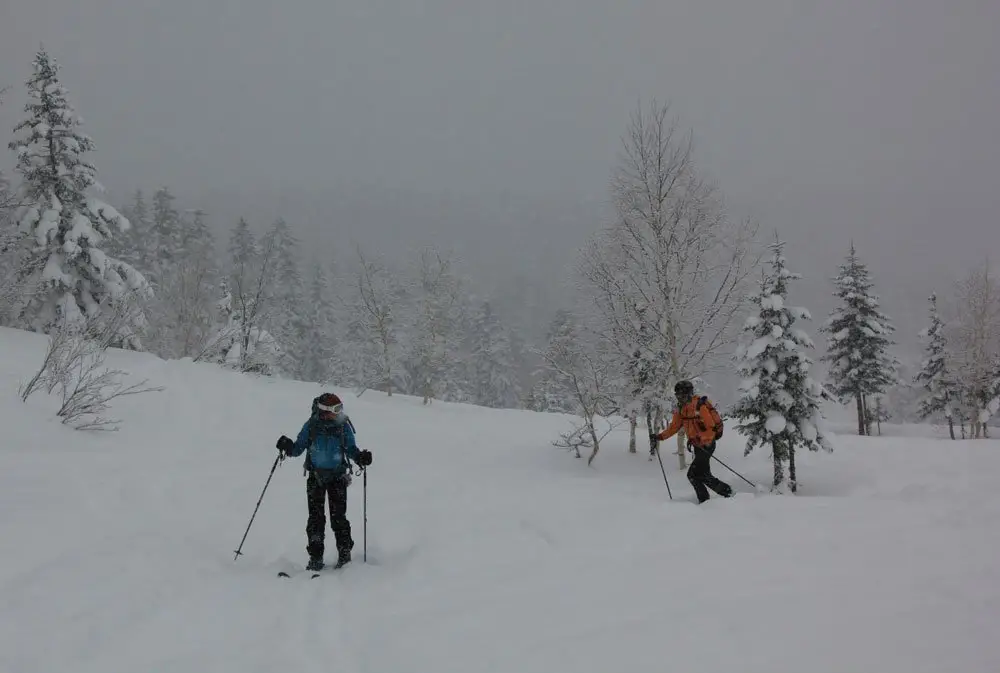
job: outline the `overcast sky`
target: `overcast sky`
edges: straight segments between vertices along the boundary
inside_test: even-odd
[[[791,265],[810,275],[807,294],[821,302],[851,236],[866,253],[887,300],[919,309],[925,289],[1000,248],[1000,3],[995,0],[498,0],[354,0],[0,0],[0,86],[13,86],[0,113],[0,127],[10,129],[19,118],[32,54],[42,42],[63,67],[63,80],[99,149],[94,156],[102,180],[119,203],[133,188],[168,184],[185,202],[268,218],[283,211],[306,238],[327,242],[356,236],[385,243],[449,236],[473,259],[498,255],[504,268],[552,275],[600,220],[621,134],[638,99],[668,99],[684,125],[695,130],[700,162],[717,178],[736,214],[751,213],[790,240]],[[512,237],[530,226],[544,229],[544,242],[527,250]]]

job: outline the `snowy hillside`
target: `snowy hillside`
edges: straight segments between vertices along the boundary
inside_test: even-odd
[[[799,496],[761,496],[716,464],[713,469],[739,492],[735,498],[696,505],[687,480],[665,459],[675,499],[669,502],[658,464],[625,452],[627,436],[609,438],[593,468],[550,445],[567,420],[559,416],[435,403],[428,409],[418,399],[339,390],[358,429],[358,443],[375,454],[368,481],[368,565],[362,564],[362,484],[356,478],[348,502],[357,542],[355,563],[339,574],[279,580],[275,572],[304,563],[305,496],[300,459],[284,463],[274,475],[239,560],[232,560],[275,457],[275,438],[299,431],[319,386],[247,377],[209,365],[161,361],[145,354],[113,352],[109,362],[167,390],[119,400],[113,410],[125,423],[117,434],[85,434],[60,426],[44,393],[22,404],[15,391],[43,355],[43,337],[0,329],[0,541],[0,670],[4,673],[244,673],[277,671],[585,673],[672,671],[882,673],[1000,671],[1000,647],[994,634],[1000,607],[1000,442],[943,442],[935,438],[837,436],[833,455],[801,455]],[[750,478],[765,483],[771,473],[766,450],[744,460],[740,437],[728,432],[717,455]]]

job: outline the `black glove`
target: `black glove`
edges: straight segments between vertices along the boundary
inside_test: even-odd
[[[282,435],[277,441],[276,446],[277,450],[281,453],[287,453],[294,448],[294,441],[286,436]]]
[[[655,433],[650,433],[649,438],[651,445],[655,445],[658,444],[659,440],[658,435]]]
[[[373,460],[371,451],[367,450],[361,450],[356,461],[359,466],[365,467],[372,464]]]

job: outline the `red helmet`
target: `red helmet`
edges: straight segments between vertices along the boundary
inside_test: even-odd
[[[324,393],[314,400],[314,405],[320,416],[333,417],[343,412],[343,404],[340,398],[335,393]]]

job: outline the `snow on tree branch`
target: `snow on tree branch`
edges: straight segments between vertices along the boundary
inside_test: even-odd
[[[49,395],[58,389],[62,403],[56,413],[63,423],[80,430],[117,430],[121,421],[104,417],[112,401],[121,397],[150,392],[163,391],[162,387],[147,386],[145,380],[127,385],[120,380],[128,373],[122,370],[104,367],[104,355],[108,346],[109,327],[106,321],[96,315],[82,325],[75,323],[63,323],[49,335],[48,345],[41,366],[31,379],[18,390],[21,398],[25,403],[32,394],[44,388]],[[127,315],[119,314],[119,320],[128,321]]]
[[[745,454],[760,446],[771,446],[774,466],[773,489],[780,490],[784,481],[784,464],[788,464],[791,491],[798,489],[794,455],[797,446],[813,450],[832,451],[821,410],[822,401],[831,397],[810,373],[813,362],[804,352],[814,346],[803,330],[794,327],[795,323],[808,315],[807,311],[786,306],[789,282],[801,276],[788,270],[783,253],[784,243],[776,237],[771,249],[770,272],[762,278],[759,292],[750,297],[759,310],[746,319],[743,329],[744,336],[736,354],[737,372],[741,379],[740,399],[729,416],[738,419],[737,427],[747,439]]]
[[[80,121],[67,99],[65,90],[59,82],[57,64],[43,51],[39,51],[34,62],[34,75],[28,80],[29,100],[25,107],[28,117],[15,127],[15,139],[8,145],[17,154],[17,169],[22,178],[19,228],[31,239],[29,273],[24,282],[28,299],[19,309],[19,322],[32,329],[48,333],[63,322],[82,324],[133,293],[151,297],[152,291],[144,277],[130,265],[109,256],[102,248],[130,224],[114,208],[87,193],[102,190],[96,178],[96,169],[83,156],[94,148],[91,139],[79,131]],[[135,310],[132,322],[124,326],[121,333],[114,335],[115,344],[128,348],[142,348],[139,337],[145,326],[144,312]]]
[[[574,396],[583,425],[561,438],[560,443],[570,446],[585,436],[585,441],[577,446],[587,446],[592,449],[588,459],[588,465],[592,464],[600,449],[600,442],[607,433],[600,434],[595,423],[598,417],[611,415],[617,408],[615,396],[608,391],[613,389],[617,373],[612,359],[599,346],[595,348],[582,342],[576,334],[570,334],[557,341],[551,342],[546,350],[538,352],[552,372]]]
[[[859,259],[852,242],[849,254],[834,281],[836,289],[835,295],[841,300],[841,306],[834,310],[820,331],[828,334],[828,351],[823,360],[829,363],[829,375],[833,392],[843,404],[854,398],[857,407],[859,435],[870,434],[871,416],[867,408],[868,397],[883,394],[898,381],[899,362],[887,351],[893,343],[889,338],[894,330],[889,318],[880,311],[878,297],[873,294],[868,269]]]
[[[745,306],[749,278],[761,261],[754,244],[758,226],[750,220],[735,221],[727,216],[720,191],[699,173],[693,158],[693,143],[690,134],[683,136],[667,118],[668,108],[655,102],[647,110],[636,110],[622,142],[622,155],[614,175],[612,193],[617,216],[616,222],[592,239],[579,260],[585,292],[602,316],[600,335],[619,360],[621,372],[630,367],[644,372],[645,384],[633,389],[641,401],[668,408],[671,403],[670,388],[677,379],[700,377],[722,366],[738,335],[737,317]],[[683,438],[678,435],[680,463],[684,464]]]

